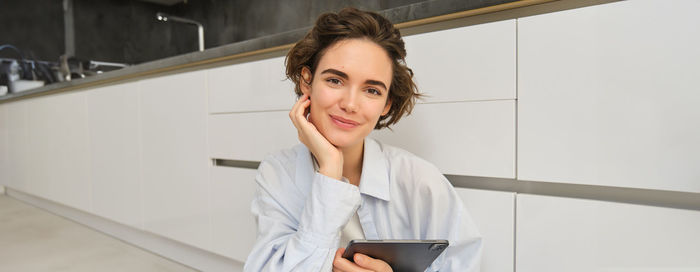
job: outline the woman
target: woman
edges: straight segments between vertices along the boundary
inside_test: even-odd
[[[320,16],[312,30],[288,52],[286,63],[287,75],[296,85],[295,91],[299,97],[289,114],[302,144],[267,156],[260,164],[256,178],[258,189],[251,208],[258,225],[257,241],[245,264],[245,271],[374,271],[392,271],[384,261],[356,253],[352,262],[340,257],[350,239],[447,239],[451,244],[427,271],[478,271],[481,254],[481,238],[472,220],[453,188],[435,166],[401,149],[382,144],[367,137],[373,129],[380,129],[396,123],[404,114],[409,114],[419,94],[412,79],[412,72],[403,64],[406,53],[399,31],[386,19],[375,13],[346,8],[337,13],[327,13]]]

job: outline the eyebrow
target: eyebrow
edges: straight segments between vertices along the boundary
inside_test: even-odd
[[[325,70],[321,72],[321,74],[328,73],[334,74],[343,78],[347,80],[349,77],[347,74],[341,71],[334,69],[330,68]],[[378,80],[369,79],[365,81],[365,84],[376,85],[380,86],[387,90],[387,89],[386,85],[382,82]]]

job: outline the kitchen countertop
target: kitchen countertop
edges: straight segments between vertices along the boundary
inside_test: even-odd
[[[201,52],[194,52],[143,63],[89,77],[56,83],[25,91],[0,96],[0,103],[65,91],[110,83],[171,71],[194,67],[243,57],[271,52],[276,52],[290,48],[292,44],[299,40],[310,30],[311,26],[308,27],[252,39],[207,49]],[[481,14],[552,1],[551,0],[439,0],[418,3],[386,10],[379,12],[397,25],[399,28],[429,23],[438,16],[445,20]]]

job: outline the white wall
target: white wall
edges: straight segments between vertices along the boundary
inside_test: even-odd
[[[658,1],[637,0],[613,3],[409,36],[405,38],[409,55],[407,62],[414,69],[419,87],[430,95],[391,131],[373,132],[372,137],[408,150],[434,163],[446,174],[700,193],[699,151],[700,117],[697,64],[700,59],[700,20],[693,14],[699,7],[697,1],[674,1],[673,5]],[[263,60],[0,104],[0,184],[243,262],[254,242],[255,226],[248,209],[255,189],[254,170],[212,165],[212,158],[259,162],[267,153],[297,144],[297,134],[286,113],[295,101],[291,84],[283,79],[283,57]],[[477,223],[486,243],[482,271],[700,271],[699,247],[699,211],[461,188],[456,189]]]

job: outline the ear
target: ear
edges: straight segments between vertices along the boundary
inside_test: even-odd
[[[305,94],[310,95],[311,89],[312,75],[310,70],[307,66],[303,66],[301,72],[301,81],[299,82],[301,91]]]
[[[384,109],[383,110],[381,116],[386,116],[384,115],[388,114],[389,110],[391,109],[392,103],[391,99],[387,99],[387,102]]]

